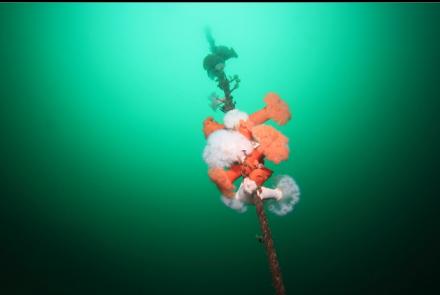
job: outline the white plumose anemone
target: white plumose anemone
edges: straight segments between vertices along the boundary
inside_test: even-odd
[[[241,120],[246,121],[248,118],[248,114],[244,112],[235,109],[228,111],[225,115],[223,120],[224,124],[227,129],[233,129],[236,127],[237,127]]]
[[[275,187],[282,191],[282,197],[277,201],[273,200],[269,200],[269,205],[268,209],[273,213],[280,216],[284,216],[293,210],[295,205],[299,202],[300,190],[297,184],[293,178],[287,175],[283,175],[278,177]]]
[[[254,148],[250,140],[237,131],[220,129],[210,134],[207,140],[207,144],[203,152],[203,158],[209,167],[210,168],[228,168],[235,162],[244,160],[245,156],[251,154]]]
[[[226,128],[215,131],[208,136],[207,143],[203,152],[203,159],[210,168],[228,168],[235,162],[242,162],[247,155],[251,154],[258,145],[258,143],[251,141],[239,132],[235,130],[238,126],[241,120],[246,121],[249,116],[245,113],[235,109],[226,113],[223,120]],[[273,190],[262,186],[261,199],[267,199],[269,211],[277,215],[282,216],[287,214],[292,211],[294,207],[299,201],[300,190],[294,179],[287,175],[282,175],[277,178],[276,184]],[[253,203],[252,196],[256,189],[255,182],[245,177],[233,199],[222,195],[221,200],[227,206],[241,213],[246,212],[248,205]]]
[[[247,204],[244,202],[235,198],[229,198],[222,195],[221,197],[221,201],[228,207],[229,207],[234,210],[235,210],[239,213],[243,213],[247,211]]]

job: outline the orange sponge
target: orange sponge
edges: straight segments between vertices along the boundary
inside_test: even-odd
[[[222,129],[225,127],[224,125],[216,122],[213,117],[209,117],[205,119],[203,123],[203,132],[206,138],[212,133],[217,130]]]
[[[280,125],[285,125],[291,117],[291,113],[288,106],[277,94],[273,93],[268,93],[264,99],[266,103],[266,107],[261,110],[254,113],[249,116],[249,120],[253,122],[256,125],[262,124],[266,121],[270,119],[274,120],[274,121]]]
[[[258,168],[254,170],[250,173],[249,178],[253,180],[258,186],[262,186],[268,178],[272,175],[273,171],[267,168],[263,167],[262,168]]]
[[[209,169],[208,174],[211,179],[216,185],[223,195],[229,198],[233,198],[235,194],[234,192],[235,188],[233,184],[226,171],[220,168],[213,168]]]
[[[282,161],[287,159],[289,155],[288,138],[274,128],[270,126],[266,125],[259,125],[252,128],[252,134],[256,141],[260,144],[259,148],[263,153],[267,159],[277,164],[278,164]]]
[[[282,125],[286,124],[289,119],[290,121],[291,115],[288,105],[276,94],[274,93],[269,93],[264,99],[265,103],[267,104],[266,109],[269,115],[269,117],[280,125]]]

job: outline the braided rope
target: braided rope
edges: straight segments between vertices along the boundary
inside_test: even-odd
[[[268,258],[269,265],[271,271],[273,284],[276,291],[276,295],[285,295],[285,290],[282,278],[282,275],[279,264],[275,248],[267,218],[264,209],[263,201],[255,194],[254,196],[254,200],[262,234],[263,234],[263,240]]]

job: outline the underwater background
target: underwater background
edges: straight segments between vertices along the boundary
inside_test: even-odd
[[[278,129],[290,138],[290,160],[270,167],[275,173],[292,175],[301,187],[301,200],[293,212],[283,217],[268,214],[287,294],[435,294],[435,271],[438,267],[438,200],[434,190],[438,189],[440,4],[360,4],[245,3],[43,4],[0,4],[0,111],[2,186],[0,213],[1,294],[274,294],[264,248],[255,238],[260,226],[253,207],[241,215],[223,205],[215,185],[210,181],[201,155],[206,142],[202,132],[202,121],[210,115],[221,121],[223,113],[210,109],[208,97],[211,92],[221,93],[202,67],[203,58],[210,52],[203,30],[209,25],[217,44],[234,47],[239,57],[227,62],[225,73],[239,75],[242,82],[234,94],[238,109],[251,113],[264,107],[263,96],[272,90],[290,104],[293,120]]]

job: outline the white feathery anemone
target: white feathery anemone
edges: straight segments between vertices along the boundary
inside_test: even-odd
[[[207,144],[204,149],[203,154],[203,158],[204,160],[210,168],[226,168],[231,166],[235,162],[244,160],[245,156],[250,154],[253,150],[253,146],[250,140],[237,131],[220,129],[210,134],[207,140]]]
[[[236,210],[239,213],[243,213],[247,211],[247,205],[242,201],[235,198],[229,198],[222,195],[221,198],[221,199],[224,204],[232,209]]]
[[[236,109],[235,109],[228,111],[224,116],[224,117],[223,121],[226,128],[229,129],[233,129],[238,126],[238,125],[240,122],[240,120],[246,121],[248,118],[248,114],[244,112],[240,111]]]
[[[282,191],[282,197],[279,201],[271,200],[268,201],[269,205],[268,209],[273,213],[280,216],[284,216],[293,210],[295,205],[299,202],[300,191],[298,186],[293,178],[287,175],[278,176],[275,187]]]

